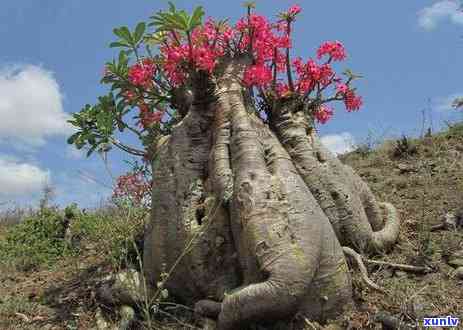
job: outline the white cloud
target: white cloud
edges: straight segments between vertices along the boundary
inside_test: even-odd
[[[44,170],[33,164],[22,162],[14,158],[0,155],[0,196],[8,198],[24,195],[28,195],[40,191],[45,183],[49,181],[50,177],[49,171]]]
[[[433,30],[441,22],[448,19],[451,23],[463,25],[463,13],[461,10],[460,4],[455,0],[446,0],[444,1],[439,1],[435,3],[430,7],[426,7],[418,12],[418,22],[419,26],[428,31]]]
[[[321,142],[332,152],[336,154],[342,154],[354,150],[355,146],[354,138],[349,132],[344,132],[339,134],[327,135],[321,137]]]
[[[0,70],[0,142],[9,143],[15,146],[19,144],[35,147],[43,145],[47,137],[59,135],[67,135],[72,133],[72,128],[66,121],[70,116],[63,111],[62,98],[59,86],[51,72],[47,71],[40,67],[31,65],[6,67]]]
[[[449,111],[454,110],[453,103],[455,99],[463,97],[463,93],[456,93],[449,95],[449,96],[436,98],[432,103],[432,107],[435,111],[440,112],[445,112]]]

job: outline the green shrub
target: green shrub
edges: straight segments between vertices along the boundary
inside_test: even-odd
[[[115,268],[123,267],[128,263],[138,267],[137,258],[142,252],[144,222],[147,215],[147,210],[143,208],[137,208],[132,206],[108,207],[89,212],[82,212],[75,203],[61,211],[54,208],[45,208],[25,218],[21,223],[7,228],[0,241],[0,263],[25,271],[53,265],[61,258],[82,253],[94,253],[101,256]]]
[[[142,249],[143,230],[145,220],[147,213],[146,209],[130,207],[131,208],[113,208],[101,209],[91,213],[80,213],[71,221],[70,230],[74,239],[79,241],[79,249],[91,249],[99,252],[98,254],[104,256],[115,268],[119,268],[130,262],[136,265],[136,258]]]
[[[57,209],[45,208],[34,214],[25,218],[22,222],[7,229],[4,239],[0,241],[0,262],[17,268],[23,270],[29,270],[34,269],[41,265],[50,266],[65,254],[71,252],[67,244],[64,239],[65,229],[65,223],[63,215]]]

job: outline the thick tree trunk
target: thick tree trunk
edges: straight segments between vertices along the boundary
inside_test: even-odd
[[[225,292],[234,288],[240,283],[236,257],[230,229],[228,210],[216,202],[216,198],[211,193],[211,182],[207,175],[208,158],[211,146],[211,119],[208,112],[211,109],[200,109],[193,107],[183,121],[175,127],[171,136],[159,150],[153,171],[154,175],[152,199],[153,206],[150,225],[145,235],[144,258],[144,271],[151,292],[155,292],[162,273],[167,273],[179,258],[190,240],[200,232],[204,232],[194,243],[189,253],[181,259],[165,285],[170,294],[180,299],[183,303],[191,305],[199,299],[206,297],[221,300]],[[204,224],[209,221],[204,217],[211,212],[215,212],[213,220],[206,230]]]
[[[387,203],[378,203],[365,182],[348,166],[343,164],[330,152],[323,146],[307,117],[302,111],[303,105],[296,101],[286,100],[274,109],[270,117],[271,126],[276,132],[281,142],[290,155],[298,171],[328,217],[342,245],[351,245],[360,252],[379,252],[389,249],[395,242],[398,236],[400,222],[395,208]]]
[[[271,117],[271,128],[265,124],[252,112],[240,82],[246,59],[236,59],[224,64],[222,76],[215,81],[215,101],[193,105],[184,119],[176,126],[167,142],[160,149],[154,170],[152,223],[145,237],[144,270],[152,293],[165,272],[176,266],[165,283],[169,293],[189,305],[196,303],[196,310],[209,317],[218,318],[218,329],[244,329],[252,322],[283,321],[294,329],[303,328],[296,320],[305,318],[321,321],[335,317],[351,306],[352,297],[350,276],[340,243],[353,245],[360,250],[381,249],[388,247],[395,241],[398,224],[394,216],[383,228],[383,212],[368,188],[355,173],[326,151],[300,118],[282,105],[280,113],[275,112]],[[199,231],[203,233],[186,254],[182,253]]]

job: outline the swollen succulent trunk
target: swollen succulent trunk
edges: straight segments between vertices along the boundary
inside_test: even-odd
[[[277,134],[280,141],[291,157],[300,175],[329,219],[341,244],[352,246],[360,252],[381,252],[387,250],[394,244],[398,237],[400,224],[396,209],[390,203],[378,203],[366,183],[347,165],[342,164],[340,160],[328,151],[321,143],[309,120],[302,110],[304,105],[295,100],[285,100],[273,109],[270,118],[270,125]]]
[[[161,274],[175,268],[164,284],[170,294],[189,305],[196,303],[196,310],[209,317],[218,318],[218,329],[244,329],[252,322],[282,321],[287,325],[292,318],[292,329],[303,328],[298,320],[311,319],[322,321],[337,316],[350,306],[352,294],[350,277],[339,240],[364,249],[386,247],[396,239],[396,220],[392,221],[393,233],[378,235],[383,216],[371,193],[361,179],[324,150],[288,107],[282,108],[280,117],[276,111],[271,117],[272,130],[252,113],[239,81],[245,62],[241,59],[224,63],[222,77],[215,82],[215,101],[193,104],[184,119],[174,128],[171,136],[159,149],[154,171],[152,222],[145,239],[144,267],[147,280],[152,292],[156,292],[158,283],[166,277]],[[384,237],[382,245],[376,243],[376,236]],[[182,253],[188,245],[188,253]],[[353,197],[354,203],[346,202]]]

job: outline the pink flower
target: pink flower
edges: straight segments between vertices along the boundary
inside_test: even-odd
[[[280,47],[279,44],[283,44],[290,47],[290,39],[282,39],[274,33],[272,24],[270,24],[266,17],[260,15],[252,14],[249,19],[245,18],[240,19],[236,25],[236,30],[244,35],[239,46],[240,51],[246,51],[251,41],[249,34],[249,30],[252,30],[252,38],[253,54],[257,63],[263,63],[267,61],[271,61],[273,59],[275,47]]]
[[[344,101],[346,109],[350,112],[352,111],[359,110],[363,103],[361,96],[357,96],[354,91],[349,89],[345,94],[345,98]]]
[[[319,74],[320,75],[318,81],[324,86],[328,85],[332,82],[333,76],[333,71],[330,65],[329,64],[325,64],[320,67]]]
[[[291,40],[289,36],[288,35],[284,35],[281,37],[277,38],[277,44],[275,46],[279,48],[291,48]]]
[[[336,86],[336,91],[341,94],[345,94],[347,93],[349,89],[347,85],[343,83],[337,83]]]
[[[277,82],[276,91],[279,98],[284,97],[288,95],[290,91],[289,88],[288,84],[279,82],[278,84]]]
[[[151,59],[145,59],[141,62],[135,64],[129,68],[128,77],[129,81],[134,85],[144,87],[146,87],[151,84],[153,76],[155,72],[155,65]]]
[[[315,81],[316,81],[320,80],[321,74],[320,68],[314,60],[310,59],[309,59],[306,65],[306,68],[305,68],[307,76],[310,78]]]
[[[320,80],[322,72],[320,67],[316,64],[314,60],[310,59],[308,61],[306,64],[303,64],[302,60],[297,58],[292,62],[295,67],[296,72],[298,75],[298,79],[296,83],[297,89],[300,94],[304,94],[308,93],[315,87],[316,83]]]
[[[244,74],[243,81],[246,86],[251,86],[255,85],[259,86],[264,87],[269,84],[272,80],[272,74],[271,70],[268,66],[261,64],[257,64],[247,68]]]
[[[285,33],[287,33],[288,26],[288,22],[284,20],[278,21],[280,22],[275,23],[275,29],[280,32]]]
[[[118,198],[127,198],[133,202],[140,203],[144,198],[149,197],[152,182],[147,182],[145,176],[140,172],[135,173],[129,173],[125,175],[120,176],[117,180],[113,192],[113,197]]]
[[[193,60],[197,67],[202,70],[212,73],[216,63],[216,54],[209,48],[202,46],[204,47],[198,47],[194,49],[193,54]]]
[[[318,110],[314,113],[315,118],[319,123],[324,124],[330,120],[332,118],[333,114],[333,110],[330,108],[324,105],[321,105]]]
[[[301,8],[300,6],[296,4],[296,5],[291,6],[288,10],[287,12],[289,15],[293,15],[294,16],[300,13],[302,9]]]
[[[152,126],[152,125],[161,121],[163,114],[162,112],[157,111],[155,112],[142,112],[140,115],[140,125],[144,128],[146,129]]]
[[[303,61],[301,57],[296,57],[293,61],[293,65],[297,74],[299,75],[303,75],[305,71],[305,67]]]
[[[140,112],[139,117],[140,119],[138,123],[140,126],[146,129],[148,128],[155,123],[156,123],[160,122],[164,113],[161,111],[154,111],[156,112],[151,111],[150,107],[143,101],[140,101],[138,105]]]
[[[317,51],[317,58],[320,59],[324,56],[327,55],[331,58],[336,61],[344,60],[347,56],[344,47],[341,42],[337,41],[332,41],[330,42],[326,42],[321,45]]]

